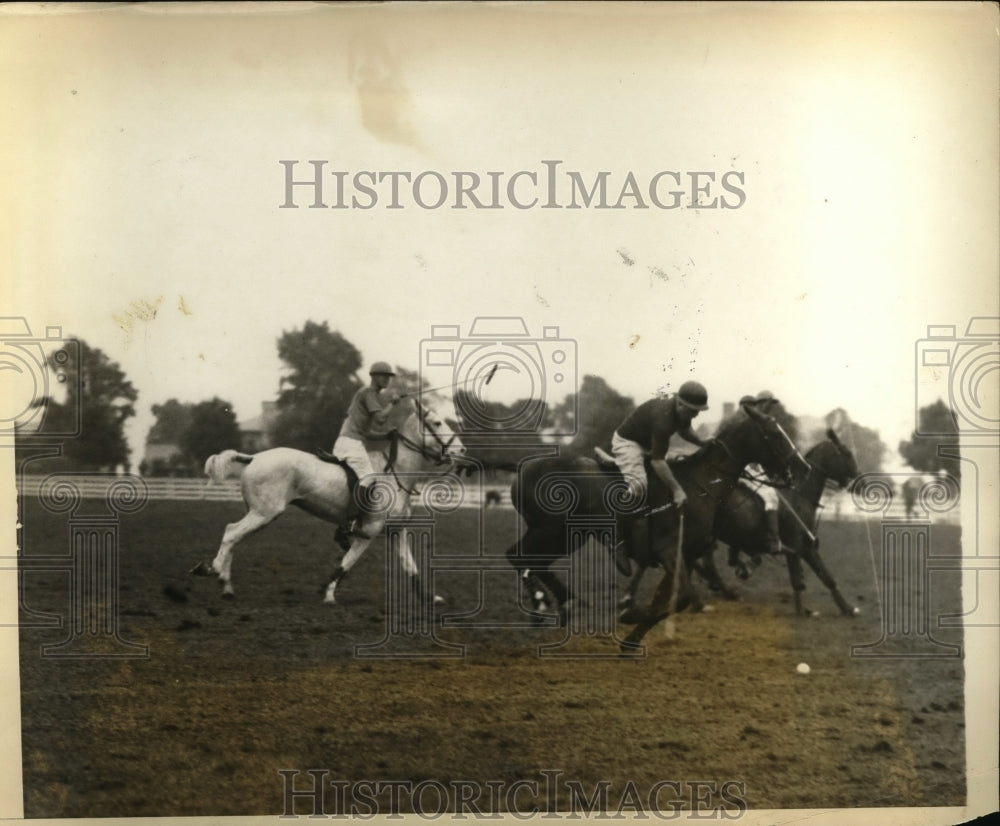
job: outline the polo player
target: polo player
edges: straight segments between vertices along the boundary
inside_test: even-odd
[[[348,534],[371,538],[363,532],[365,517],[373,515],[377,512],[372,504],[370,489],[374,481],[373,472],[366,445],[366,440],[384,439],[389,431],[387,427],[391,411],[401,398],[399,394],[389,388],[395,373],[387,362],[377,361],[370,368],[370,385],[359,389],[354,395],[332,451],[334,456],[345,463],[358,475],[358,486],[355,499],[359,509],[359,518]]]
[[[750,480],[741,479],[741,482],[759,495],[764,504],[765,528],[768,552],[775,555],[781,554],[784,549],[780,539],[779,508],[780,503],[778,494],[765,470],[760,464],[755,463],[747,466],[747,472],[754,478]],[[746,396],[741,399],[741,404],[745,402],[755,404],[759,410],[769,415],[778,401],[770,391],[763,390],[756,397]]]
[[[672,494],[673,504],[679,508],[688,497],[673,475],[666,460],[671,437],[676,434],[691,443],[700,447],[706,444],[691,428],[693,420],[700,412],[708,409],[707,389],[697,381],[684,382],[675,395],[647,400],[629,414],[613,435],[611,446],[615,461],[628,482],[633,495],[639,502],[648,492],[648,480],[645,466],[646,456],[650,458],[650,466]],[[648,506],[645,515],[641,512],[634,527],[647,532]],[[628,569],[628,565],[619,560],[619,566]]]

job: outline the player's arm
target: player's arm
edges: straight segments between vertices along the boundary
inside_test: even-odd
[[[654,432],[651,442],[650,457],[650,465],[652,469],[672,493],[674,503],[679,506],[685,501],[686,495],[681,486],[672,473],[666,460],[666,455],[670,436],[670,432]]]
[[[372,417],[373,423],[379,426],[384,426],[388,421],[394,406],[399,402],[400,398],[399,394],[394,391],[386,391],[382,393],[371,392],[365,400],[365,406]]]
[[[677,431],[678,435],[690,443],[694,444],[697,446],[702,447],[706,445],[707,441],[700,438],[689,425],[680,429]]]

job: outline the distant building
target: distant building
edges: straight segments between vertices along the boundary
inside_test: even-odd
[[[256,453],[271,447],[271,433],[279,415],[279,410],[275,401],[266,401],[261,403],[261,415],[238,424],[240,435],[240,450],[249,453]]]
[[[140,474],[144,476],[165,476],[172,475],[184,464],[181,449],[178,445],[171,443],[151,443],[147,442],[145,446],[144,455],[139,467]]]

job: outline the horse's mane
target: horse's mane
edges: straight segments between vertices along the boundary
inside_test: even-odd
[[[773,419],[781,428],[793,443],[798,444],[799,427],[797,418],[788,411],[779,400],[770,400],[767,405],[766,415]],[[739,406],[735,413],[721,421],[718,426],[715,434],[716,438],[725,435],[745,418],[749,415]],[[756,405],[759,403],[751,400],[748,404]]]
[[[390,413],[388,423],[392,429],[397,430],[401,428],[412,418],[418,414],[418,410],[412,398],[403,398],[394,407]]]

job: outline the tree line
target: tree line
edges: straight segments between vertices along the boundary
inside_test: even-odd
[[[62,440],[61,457],[33,460],[30,472],[54,470],[110,471],[132,469],[131,452],[123,431],[127,421],[134,416],[139,394],[120,367],[103,352],[79,339],[78,362],[67,364],[49,359],[50,371],[64,378],[65,396],[60,402],[48,395],[33,402],[35,407],[44,407],[42,426],[36,430],[17,430],[17,444],[23,458],[29,457],[28,447],[45,442],[46,435],[80,431],[78,436]],[[338,331],[331,330],[326,322],[306,321],[301,328],[283,332],[276,346],[282,369],[277,388],[276,415],[267,435],[269,444],[308,450],[332,447],[354,392],[368,383],[360,351]],[[510,465],[533,452],[536,444],[558,442],[563,453],[589,454],[595,446],[608,447],[613,432],[637,403],[620,393],[599,376],[584,375],[576,391],[557,404],[542,409],[537,429],[512,435],[501,425],[538,400],[521,400],[506,404],[473,399],[461,388],[453,397],[457,418],[451,425],[461,434],[465,431],[470,456],[488,467]],[[170,445],[171,450],[138,468],[146,475],[199,476],[206,457],[227,448],[240,448],[241,433],[231,402],[217,397],[192,403],[171,399],[151,406],[155,420],[146,437],[147,445]],[[959,459],[939,452],[938,445],[958,443],[955,416],[942,400],[919,410],[919,428],[897,448],[909,466],[924,472],[945,471],[959,478]],[[888,449],[876,431],[851,421],[843,410],[829,412],[825,423],[836,425],[841,439],[855,454],[861,472],[879,471]],[[402,394],[421,390],[419,374],[397,365],[394,388]],[[798,434],[798,418],[787,412],[782,423],[793,438],[816,442],[826,428]],[[461,420],[473,401],[479,414],[475,422]],[[700,424],[701,436],[710,436],[708,425]],[[943,434],[931,438],[920,433]]]

